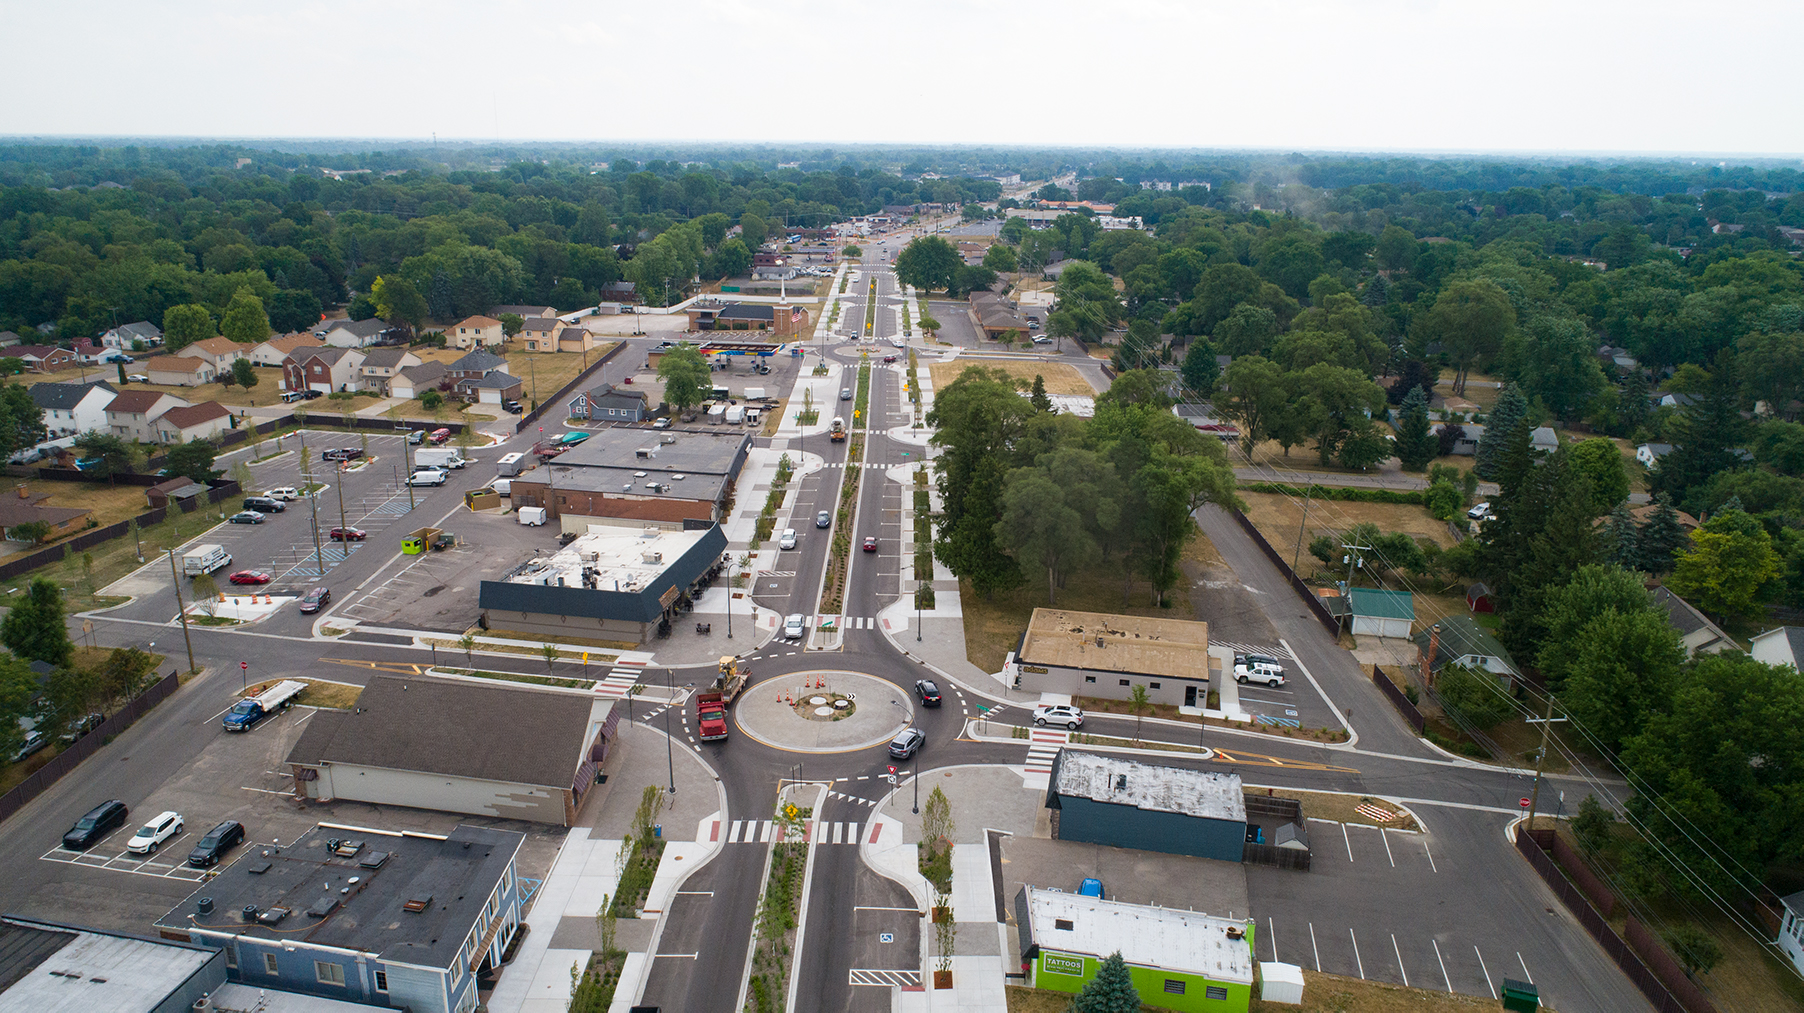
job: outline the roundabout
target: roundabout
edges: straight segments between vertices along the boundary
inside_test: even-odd
[[[787,752],[842,753],[883,745],[914,721],[912,700],[899,687],[883,679],[842,670],[813,670],[768,678],[745,690],[732,709],[738,730],[755,741]]]

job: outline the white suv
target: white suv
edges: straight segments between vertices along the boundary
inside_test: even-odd
[[[161,843],[179,834],[183,828],[183,818],[176,812],[166,811],[156,817],[138,831],[127,843],[127,850],[132,853],[149,854],[155,853]]]
[[[802,639],[806,633],[806,618],[800,614],[795,614],[787,617],[784,624],[783,637],[787,639]]]
[[[1033,720],[1035,725],[1044,726],[1049,723],[1062,724],[1069,729],[1075,730],[1084,723],[1084,712],[1079,708],[1067,705],[1040,704],[1035,707]]]
[[[1283,669],[1277,665],[1264,662],[1256,662],[1249,664],[1239,664],[1234,667],[1234,677],[1240,683],[1257,682],[1276,687],[1285,685],[1285,677]]]

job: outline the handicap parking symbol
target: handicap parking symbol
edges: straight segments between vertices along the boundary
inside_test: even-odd
[[[888,944],[894,942],[894,933],[880,933],[880,943]]]

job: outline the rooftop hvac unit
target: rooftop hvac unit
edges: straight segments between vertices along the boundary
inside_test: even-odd
[[[629,482],[623,484],[622,488],[622,492],[630,492],[633,488],[633,483]]]
[[[648,447],[646,448],[640,448],[635,451],[635,458],[648,459],[655,456],[656,447]]]
[[[642,478],[647,477],[648,472],[642,471],[638,471],[634,472],[634,478]]]
[[[564,576],[561,575],[557,577],[557,586],[561,587],[566,586],[566,582]]]
[[[646,552],[642,554],[642,562],[649,564],[661,564],[663,555],[662,552]]]
[[[666,435],[660,440],[661,444],[666,445],[677,443],[677,437],[673,435]]]

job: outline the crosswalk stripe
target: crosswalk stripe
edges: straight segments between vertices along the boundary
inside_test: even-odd
[[[732,823],[728,833],[728,842],[739,842],[744,822],[743,820],[734,820]]]

